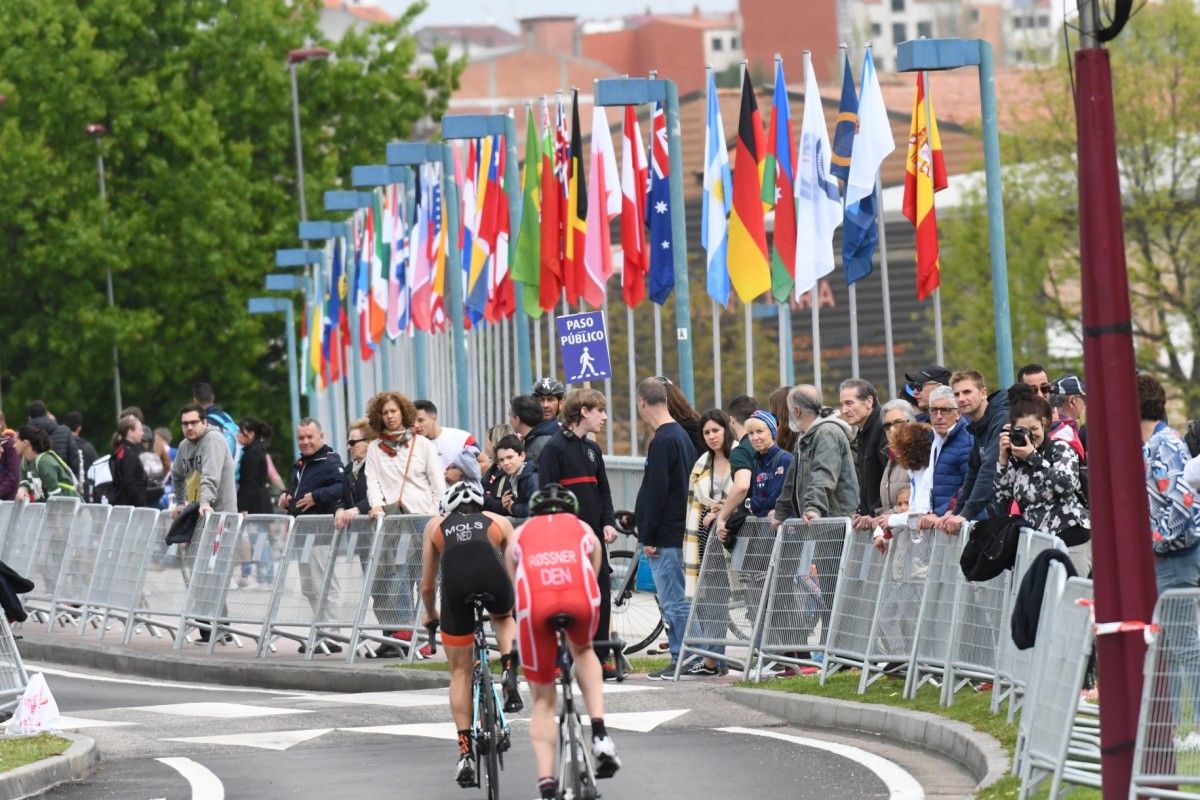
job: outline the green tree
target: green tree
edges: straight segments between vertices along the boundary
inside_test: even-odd
[[[154,425],[172,421],[193,380],[209,379],[234,413],[261,416],[280,426],[287,421],[286,365],[283,361],[282,320],[247,316],[246,298],[261,291],[276,248],[295,246],[298,215],[286,53],[312,43],[335,51],[329,62],[304,65],[300,73],[305,162],[310,215],[318,217],[321,191],[338,186],[355,163],[379,163],[387,141],[410,136],[420,119],[442,115],[463,66],[439,52],[430,68],[418,68],[410,24],[423,5],[414,5],[393,24],[376,26],[332,44],[317,32],[319,0],[97,0],[47,4],[30,0],[0,0],[0,24],[10,45],[0,50],[0,163],[0,279],[9,311],[0,339],[1,386],[11,422],[20,421],[26,401],[41,397],[59,414],[75,406],[84,412],[86,426],[99,441],[113,428],[110,352],[119,346],[124,401],[141,405]],[[109,199],[102,206],[97,192],[97,145],[104,154]],[[117,308],[106,308],[104,270],[112,269]],[[95,121],[109,130],[98,146],[84,131]]]
[[[1157,371],[1193,411],[1200,396],[1200,357],[1193,356],[1200,343],[1200,189],[1200,121],[1193,112],[1200,102],[1200,76],[1193,67],[1200,55],[1200,14],[1188,0],[1169,0],[1160,6],[1144,8],[1110,47],[1114,87],[1119,165],[1124,197],[1124,225],[1138,366]],[[1003,142],[1004,184],[1015,358],[1032,360],[1046,353],[1047,325],[1079,341],[1081,336],[1076,136],[1072,90],[1065,63],[1054,69],[1031,73],[1024,96],[1030,104],[1028,117]],[[962,213],[943,226],[944,262],[951,265],[977,265],[978,279],[945,284],[949,325],[947,344],[951,363],[989,364],[995,349],[989,291],[983,291],[988,260],[985,207],[982,192],[974,192]]]

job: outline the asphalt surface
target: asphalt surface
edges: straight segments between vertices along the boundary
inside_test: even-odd
[[[457,800],[482,797],[482,790],[462,790],[452,781],[456,750],[444,690],[336,695],[171,684],[47,667],[45,674],[68,728],[97,739],[104,758],[100,771],[84,782],[57,788],[43,796],[57,800],[214,800],[221,798],[419,798]],[[634,677],[622,685],[606,685],[606,719],[625,766],[600,787],[605,798],[695,799],[713,797],[872,798],[963,797],[974,784],[965,770],[942,757],[902,747],[876,737],[789,728],[776,719],[725,700],[717,682],[697,680],[668,685]],[[537,793],[524,713],[513,718],[513,747],[506,755],[501,796],[529,799]]]

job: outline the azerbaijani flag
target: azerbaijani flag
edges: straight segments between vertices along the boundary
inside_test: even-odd
[[[749,303],[771,287],[763,210],[761,199],[760,168],[765,149],[761,119],[747,69],[744,74],[733,178],[733,197],[728,236],[729,243],[728,252],[729,275],[734,289],[743,303]]]
[[[902,210],[905,216],[916,228],[917,294],[919,300],[923,300],[940,286],[940,273],[938,239],[934,199],[934,193],[947,187],[948,183],[942,150],[931,99],[924,96],[923,73],[918,71],[913,114],[911,122]]]
[[[781,59],[777,59],[771,119],[769,124],[765,166],[763,176],[762,200],[775,208],[772,255],[771,256],[771,290],[776,301],[782,303],[788,300],[795,278],[796,224],[796,208],[794,194],[795,161],[792,142],[793,138],[789,101]]]

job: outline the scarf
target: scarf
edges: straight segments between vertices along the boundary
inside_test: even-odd
[[[396,432],[384,431],[380,433],[378,440],[381,451],[390,457],[395,458],[400,448],[407,445],[411,438],[411,431],[404,429]]]

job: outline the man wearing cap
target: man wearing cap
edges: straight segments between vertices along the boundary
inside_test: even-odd
[[[924,367],[912,373],[905,373],[907,385],[916,399],[916,404],[919,411],[917,415],[917,421],[928,423],[930,421],[928,412],[929,400],[929,395],[937,386],[950,386],[951,372],[943,366],[934,364]]]
[[[543,448],[562,427],[559,421],[562,402],[565,392],[565,386],[558,380],[547,378],[541,378],[535,383],[531,393],[534,400],[541,404],[541,419],[524,436],[526,460],[537,463]]]
[[[1082,380],[1074,375],[1067,375],[1051,383],[1050,402],[1056,414],[1056,420],[1052,425],[1049,432],[1050,438],[1068,442],[1079,456],[1082,461],[1086,460],[1086,392]]]

